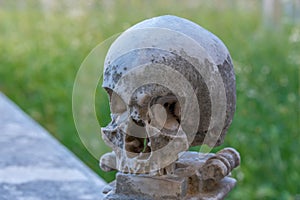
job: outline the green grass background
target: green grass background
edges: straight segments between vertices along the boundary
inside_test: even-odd
[[[110,181],[114,179],[114,173],[103,173],[98,166],[98,161],[87,152],[79,140],[74,124],[72,113],[72,90],[75,77],[82,61],[95,46],[109,37],[126,29],[139,21],[155,16],[166,14],[172,14],[187,18],[203,26],[221,38],[230,50],[234,62],[237,81],[237,110],[224,144],[219,149],[228,146],[234,147],[240,152],[242,159],[241,165],[232,175],[238,179],[238,186],[229,194],[229,199],[298,199],[300,194],[299,117],[299,85],[300,43],[300,27],[284,19],[278,26],[266,28],[262,23],[261,2],[257,1],[245,2],[233,1],[229,4],[219,1],[208,1],[201,3],[194,1],[179,1],[173,0],[157,1],[68,1],[71,3],[58,3],[51,9],[42,10],[38,1],[0,1],[0,90],[13,100],[32,117],[45,127],[51,133],[104,179]],[[98,118],[103,126],[110,121],[107,100],[103,100],[103,105],[98,106],[102,115]],[[99,88],[100,98],[107,98]]]

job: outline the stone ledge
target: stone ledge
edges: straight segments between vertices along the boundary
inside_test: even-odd
[[[106,183],[86,166],[68,150],[57,141],[44,129],[29,117],[18,107],[0,92],[0,186],[0,199],[3,200],[58,200],[93,200],[102,199],[101,189]]]

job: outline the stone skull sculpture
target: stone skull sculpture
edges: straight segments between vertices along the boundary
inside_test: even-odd
[[[235,77],[230,54],[221,40],[211,33],[198,25],[188,20],[173,16],[160,16],[137,24],[121,34],[111,46],[106,56],[104,73],[103,86],[109,95],[112,120],[108,126],[102,129],[102,136],[107,145],[111,147],[114,152],[103,156],[100,162],[104,170],[114,169],[124,172],[135,173],[168,173],[170,165],[189,147],[206,144],[212,147],[222,144],[226,133],[231,123],[235,110]]]

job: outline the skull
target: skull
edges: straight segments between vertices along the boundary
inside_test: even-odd
[[[116,158],[116,168],[120,171],[132,173],[147,173],[163,171],[191,146],[206,144],[210,146],[217,146],[223,143],[224,137],[231,122],[235,109],[235,79],[230,56],[224,44],[214,35],[193,22],[173,16],[162,16],[143,21],[124,32],[111,46],[106,57],[105,64],[103,86],[109,95],[112,120],[108,126],[102,129],[102,135],[104,140],[114,151]]]

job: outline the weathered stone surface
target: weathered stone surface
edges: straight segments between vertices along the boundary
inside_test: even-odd
[[[235,88],[235,76],[230,55],[226,47],[220,39],[212,33],[198,25],[186,19],[174,16],[160,16],[146,20],[135,25],[123,33],[111,46],[106,58],[104,76],[103,87],[113,90],[115,90],[119,80],[123,78],[129,71],[137,68],[144,64],[150,63],[157,64],[157,63],[166,65],[178,71],[187,78],[192,85],[196,84],[199,88],[195,90],[199,103],[201,113],[201,117],[199,129],[191,145],[200,145],[204,142],[209,145],[216,146],[222,144],[226,133],[231,123],[235,110],[236,99]],[[209,135],[214,136],[214,127],[209,127],[210,118],[213,114],[211,107],[211,98],[215,98],[207,86],[208,82],[217,81],[213,73],[208,77],[212,79],[206,79],[205,73],[198,73],[213,67],[216,67],[221,76],[221,81],[225,90],[226,97],[225,101],[226,107],[224,123],[221,128],[221,134],[216,142],[204,141],[204,136]],[[215,87],[214,90],[219,89],[222,87]]]
[[[186,194],[187,186],[187,182],[185,178],[162,176],[135,175],[129,174],[118,173],[117,178],[116,193],[119,194],[135,195],[146,196],[150,197],[154,199],[182,199]]]
[[[87,167],[69,151],[58,142],[44,129],[31,119],[6,97],[0,93],[0,186],[0,199],[4,200],[91,200],[102,199],[101,187],[105,184],[100,178]]]
[[[106,56],[103,82],[103,86],[109,95],[112,120],[108,126],[102,129],[102,136],[107,145],[111,147],[115,153],[104,154],[100,161],[100,167],[107,171],[114,169],[119,171],[116,182],[104,189],[105,199],[181,199],[185,200],[208,199],[223,199],[235,184],[235,180],[229,177],[230,173],[240,162],[238,153],[233,149],[228,148],[215,154],[204,154],[193,152],[186,152],[190,146],[205,145],[212,147],[221,145],[232,120],[235,110],[235,78],[232,61],[228,50],[220,39],[200,26],[188,20],[174,16],[161,16],[140,22],[121,34],[111,46]]]
[[[100,162],[100,167],[102,170],[107,172],[112,171],[116,169],[117,169],[116,158],[116,156],[114,152],[109,152],[105,154],[101,157]]]
[[[224,148],[216,154],[208,159],[204,164],[201,169],[202,173],[202,178],[205,180],[213,180],[214,182],[218,182],[226,176],[230,174],[230,172],[240,164],[240,157],[238,152],[232,148]]]
[[[205,200],[212,199],[216,200],[220,199],[224,199],[229,192],[236,184],[236,180],[227,176],[220,178],[216,182],[216,179],[204,179],[206,171],[201,170],[208,160],[221,161],[213,158],[217,155],[213,154],[200,154],[196,152],[185,152],[174,165],[176,169],[174,174],[165,175],[161,176],[141,175],[118,173],[116,181],[113,182],[102,190],[105,195],[106,193],[105,200],[115,199],[130,200],[134,199],[141,200],[159,200],[163,199],[170,200]]]
[[[236,183],[236,180],[232,178],[228,177],[226,177],[219,182],[213,185],[213,187],[203,187],[201,191],[196,197],[197,198],[192,197],[192,198],[187,197],[187,199],[185,200],[192,200],[196,199],[203,200],[220,200],[224,199],[231,190],[232,190]],[[207,186],[206,184],[205,186]]]

